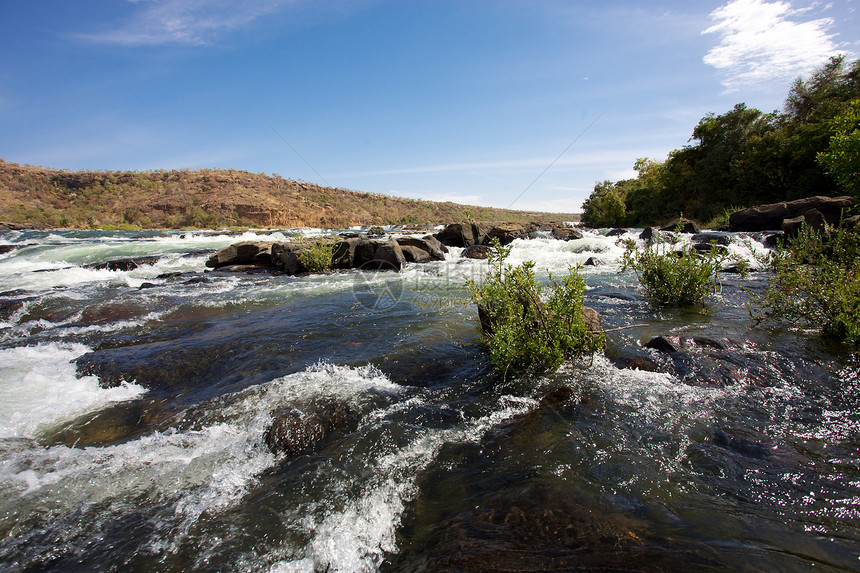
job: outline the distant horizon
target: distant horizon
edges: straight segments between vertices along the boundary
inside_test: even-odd
[[[401,3],[385,0],[361,0],[345,5],[282,0],[229,3],[218,0],[96,1],[78,4],[47,0],[39,3],[6,3],[0,6],[0,45],[8,57],[0,70],[0,156],[10,162],[70,171],[144,171],[218,168],[270,174],[329,187],[415,199],[534,212],[578,214],[596,182],[634,177],[633,164],[640,156],[662,161],[669,152],[685,145],[698,121],[709,113],[722,114],[741,102],[765,112],[780,109],[794,79],[806,76],[836,53],[855,59],[860,47],[855,0],[840,0],[825,4],[807,0],[716,0],[695,4],[671,0],[644,6],[631,0],[611,0],[594,7],[553,0],[537,5],[520,1]]]

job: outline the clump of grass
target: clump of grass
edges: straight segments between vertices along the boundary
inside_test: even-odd
[[[298,261],[309,273],[323,273],[331,270],[336,262],[334,255],[336,247],[336,241],[318,238],[311,240],[307,240],[303,237],[299,237],[299,241],[301,248],[297,254]]]
[[[505,371],[510,369],[538,373],[554,370],[569,358],[596,352],[603,346],[604,338],[601,333],[589,332],[581,313],[586,284],[575,268],[571,268],[567,276],[559,281],[550,276],[548,294],[544,299],[543,285],[534,276],[534,263],[529,261],[515,267],[503,263],[510,251],[510,247],[503,247],[496,238],[487,258],[492,270],[482,282],[467,281],[472,300],[477,303],[486,341],[489,347],[491,360],[496,367]]]

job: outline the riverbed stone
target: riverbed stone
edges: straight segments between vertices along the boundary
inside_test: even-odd
[[[346,402],[328,402],[320,404],[314,404],[303,410],[295,408],[285,408],[273,412],[273,421],[264,434],[264,440],[267,446],[273,453],[290,457],[309,451],[320,446],[335,433],[351,431],[357,423],[357,416]]]
[[[485,245],[473,245],[463,250],[461,254],[461,258],[480,259],[487,259],[489,255],[490,247]]]
[[[729,218],[731,230],[736,232],[745,231],[753,232],[775,230],[781,229],[784,220],[803,216],[808,212],[814,209],[820,212],[827,224],[836,225],[853,204],[853,198],[849,196],[834,197],[814,196],[791,201],[760,205],[732,213]]]

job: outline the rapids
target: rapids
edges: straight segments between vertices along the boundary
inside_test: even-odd
[[[755,270],[747,279],[724,273],[720,292],[709,300],[710,312],[654,308],[643,298],[632,272],[618,273],[624,239],[593,232],[570,243],[543,237],[515,241],[508,263],[535,260],[537,275],[561,274],[593,257],[603,264],[580,269],[588,286],[585,303],[598,310],[608,331],[606,352],[537,379],[494,373],[481,345],[477,317],[463,283],[486,272],[486,262],[461,259],[453,248],[445,261],[406,266],[400,273],[347,271],[300,277],[204,272],[209,252],[242,240],[284,240],[307,229],[226,234],[203,232],[5,231],[0,237],[0,569],[14,571],[251,571],[282,572],[568,570],[848,571],[860,569],[860,372],[851,354],[798,327],[754,327],[744,303],[768,278]],[[279,408],[307,411],[324,402],[345,403],[358,419],[357,427],[333,435],[298,456],[275,455],[263,438]],[[671,355],[646,349],[643,344],[657,334],[701,341]],[[763,237],[733,234],[729,250],[754,265]],[[155,258],[131,271],[95,269],[93,263],[142,256]]]

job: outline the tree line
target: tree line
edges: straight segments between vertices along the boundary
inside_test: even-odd
[[[766,113],[741,103],[722,115],[708,114],[698,122],[687,145],[671,152],[662,163],[646,158],[635,161],[636,179],[599,182],[583,205],[582,223],[594,227],[650,226],[664,223],[682,214],[712,227],[724,223],[731,211],[758,204],[790,200],[817,195],[832,196],[846,194],[860,196],[860,61],[846,62],[845,56],[835,56],[805,79],[799,77],[792,85],[781,112]]]

